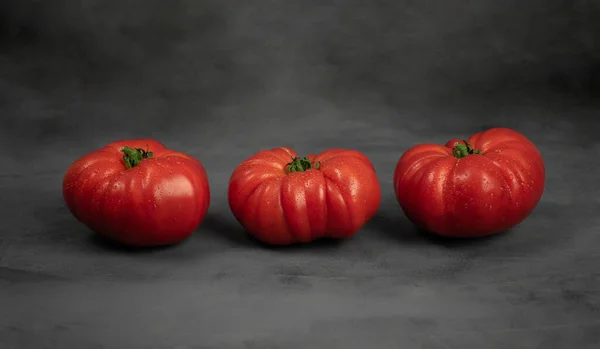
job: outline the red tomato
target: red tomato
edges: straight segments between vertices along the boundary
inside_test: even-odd
[[[406,216],[414,223],[424,229],[438,235],[452,237],[478,237],[502,232],[522,222],[534,209],[542,196],[545,183],[545,167],[540,153],[534,144],[523,135],[513,130],[505,128],[495,128],[472,135],[468,140],[451,140],[444,146],[433,144],[423,144],[412,147],[401,156],[394,172],[394,187],[397,199]]]
[[[323,237],[336,238],[348,238],[355,234],[365,223],[373,217],[379,206],[381,198],[380,187],[373,165],[366,156],[354,150],[334,149],[315,155],[299,158],[291,148],[281,148],[263,150],[241,163],[235,170],[230,178],[228,194],[230,208],[233,214],[249,233],[265,243],[276,245],[284,245],[309,242]]]
[[[159,142],[149,139],[138,139],[113,142],[76,160],[65,173],[63,184],[63,196],[69,211],[80,221],[94,231],[112,240],[131,246],[154,246],[178,243],[191,235],[203,220],[208,210],[210,199],[209,186],[206,171],[199,161],[188,155],[168,149]]]

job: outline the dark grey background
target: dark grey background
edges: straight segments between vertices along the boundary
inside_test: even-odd
[[[598,161],[598,95],[600,83],[600,7],[598,1],[569,0],[389,1],[144,0],[60,1],[4,0],[0,2],[0,114],[2,118],[0,200],[0,349],[92,348],[129,349],[272,348],[440,348],[579,349],[600,348],[600,259]],[[538,209],[520,226],[495,238],[458,243],[428,238],[416,232],[403,216],[392,193],[392,173],[399,156],[412,145],[424,142],[442,143],[493,126],[513,127],[530,137],[541,149],[547,166],[547,188]],[[97,240],[65,210],[61,195],[61,178],[72,160],[112,140],[150,136],[202,160],[208,171],[213,192],[209,216],[193,237],[177,247],[141,252],[118,249]],[[269,249],[252,242],[233,219],[226,202],[227,177],[239,162],[260,149],[288,145],[304,154],[332,147],[350,147],[370,156],[379,174],[384,198],[378,215],[352,239],[339,244],[317,243],[298,248]]]

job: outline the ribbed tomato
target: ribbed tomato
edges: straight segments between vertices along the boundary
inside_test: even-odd
[[[412,147],[402,155],[396,167],[393,179],[396,197],[405,214],[411,221],[425,230],[439,235],[451,237],[476,237],[489,235],[504,231],[522,222],[534,209],[542,197],[545,183],[545,167],[540,153],[534,144],[523,135],[513,130],[505,128],[494,128],[473,135],[466,140],[450,140],[445,146],[433,144],[423,144]]]
[[[241,163],[234,171],[230,179],[228,194],[229,203],[232,213],[251,235],[268,244],[281,245],[309,242],[323,237],[336,238],[347,238],[352,236],[369,220],[373,217],[380,204],[381,198],[380,187],[373,165],[367,157],[358,151],[339,149],[328,150],[320,154],[299,158],[291,148],[276,148],[261,151]]]
[[[156,140],[148,139],[138,139],[113,142],[76,160],[65,173],[63,184],[63,196],[69,210],[76,218],[95,232],[112,240],[131,246],[154,246],[178,243],[190,236],[206,216],[210,201],[209,185],[206,172],[202,164],[196,159],[183,153],[168,149]]]

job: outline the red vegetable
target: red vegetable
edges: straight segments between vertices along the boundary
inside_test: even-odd
[[[168,149],[157,141],[149,139],[138,139],[113,142],[76,160],[65,173],[63,184],[63,196],[69,210],[76,218],[95,232],[112,240],[131,246],[154,246],[178,243],[190,236],[203,220],[209,207],[210,197],[208,181],[206,171],[199,161],[188,155]]]
[[[397,164],[393,178],[396,197],[405,214],[411,221],[425,230],[442,236],[455,237],[478,237],[502,232],[522,222],[534,209],[542,197],[545,181],[545,167],[540,153],[534,144],[523,135],[513,130],[505,128],[495,128],[472,135],[467,141],[451,140],[444,146],[433,144],[423,144],[415,146],[404,153]]]
[[[366,156],[354,150],[332,149],[316,155],[299,158],[293,150],[287,147],[261,151],[243,162],[237,167],[230,178],[228,196],[232,213],[251,235],[268,244],[281,245],[309,242],[323,237],[336,238],[347,238],[352,236],[369,220],[373,217],[379,206],[381,198],[380,187],[374,168]]]

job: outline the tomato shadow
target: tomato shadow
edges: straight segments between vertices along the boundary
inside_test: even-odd
[[[298,243],[287,245],[271,245],[263,242],[252,237],[256,244],[264,249],[276,252],[289,252],[308,251],[312,252],[325,251],[332,251],[343,245],[346,239],[324,238],[320,238],[316,240],[310,242],[304,243]]]
[[[88,237],[87,241],[90,246],[95,249],[100,250],[113,252],[126,253],[151,254],[152,253],[174,249],[181,244],[164,245],[160,246],[140,247],[125,245],[97,234],[91,233]]]
[[[485,245],[498,238],[503,235],[506,235],[509,231],[483,237],[475,238],[455,238],[439,236],[432,233],[415,225],[404,215],[402,211],[392,213],[379,211],[375,215],[366,225],[367,229],[374,230],[377,235],[387,240],[402,244],[417,245],[421,245],[432,244],[448,248],[466,248]]]
[[[335,239],[323,238],[307,243],[302,243],[287,245],[271,245],[259,240],[245,230],[242,225],[236,221],[233,217],[229,218],[221,214],[214,214],[209,213],[201,225],[201,232],[199,235],[205,236],[209,232],[213,238],[222,240],[233,246],[239,247],[260,248],[272,251],[299,251],[307,249],[312,251],[325,250],[330,250],[337,247],[342,243],[343,239]]]

